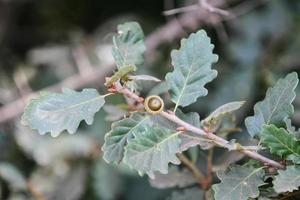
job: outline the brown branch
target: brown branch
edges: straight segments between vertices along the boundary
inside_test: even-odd
[[[279,169],[285,169],[285,166],[275,161],[261,155],[254,151],[249,150],[238,143],[233,143],[226,140],[216,135],[211,132],[207,132],[184,121],[177,117],[173,112],[169,111],[167,112],[163,111],[159,113],[163,117],[175,123],[180,127],[184,127],[185,129],[186,130],[194,133],[199,135],[199,136],[213,141],[213,143],[219,146],[227,149],[230,151],[235,150],[240,152],[256,160],[263,162],[265,165],[272,166]],[[138,102],[140,102],[141,97],[137,96],[136,94],[132,92],[128,89],[124,87],[125,88],[117,88],[117,92],[118,92],[134,99]]]
[[[220,17],[212,22],[210,18],[207,16],[207,12],[198,12],[197,10],[184,13],[179,16],[179,17],[169,21],[168,23],[158,29],[147,37],[145,41],[146,42],[147,52],[146,52],[151,59],[156,50],[161,44],[168,43],[175,40],[183,37],[186,35],[186,31],[194,31],[198,29],[201,24],[210,24],[215,25],[223,21],[231,20],[250,11],[259,6],[267,2],[267,0],[258,0],[248,3],[242,3],[237,6],[233,8],[228,10],[231,14],[227,16]],[[218,1],[213,1],[209,4],[214,7],[221,7],[226,6],[227,1],[220,0]],[[188,9],[192,10],[192,8]]]
[[[208,187],[207,181],[206,178],[195,164],[190,160],[183,154],[179,154],[178,152],[177,156],[182,163],[192,172],[196,179],[198,183],[203,189],[207,189]]]

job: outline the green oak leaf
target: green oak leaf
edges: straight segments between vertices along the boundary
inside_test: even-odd
[[[261,177],[263,168],[257,168],[238,166],[231,166],[227,172],[222,171],[217,173],[218,176],[222,183],[212,185],[214,192],[215,200],[247,200],[251,197],[252,198],[257,198],[259,195],[259,191],[258,187],[265,184]]]
[[[262,124],[274,124],[277,126],[285,126],[284,119],[290,117],[294,113],[294,109],[291,103],[292,103],[296,95],[294,91],[298,83],[298,74],[294,72],[289,74],[283,79],[279,79],[275,85],[267,90],[266,96],[264,100],[257,103],[254,107],[254,116],[246,118],[245,122],[247,129],[249,133],[252,137],[259,136],[262,130]]]
[[[274,188],[274,190],[278,193],[291,192],[294,190],[298,190],[300,186],[300,166],[289,166],[285,169],[287,170],[279,170],[278,172],[279,174],[275,176],[275,178],[273,182]]]
[[[148,125],[146,125],[143,132],[134,132],[134,138],[130,142],[125,148],[124,159],[124,163],[137,170],[141,174],[147,173],[150,178],[155,178],[154,172],[160,172],[164,174],[168,173],[168,165],[170,162],[174,164],[181,164],[175,153],[180,153],[180,145],[181,141],[179,137],[178,138],[179,133],[175,133],[174,131],[156,126],[152,127]]]
[[[206,96],[208,92],[204,85],[212,81],[217,75],[217,71],[211,69],[213,63],[217,62],[218,56],[212,52],[214,45],[210,43],[210,39],[204,30],[201,30],[196,33],[191,34],[187,39],[181,39],[181,46],[179,50],[173,50],[171,54],[172,60],[172,64],[174,67],[174,71],[167,74],[166,79],[171,88],[170,91],[172,101],[176,104],[174,109],[176,110],[178,106],[186,106],[196,101],[198,97],[202,96]]]
[[[119,69],[125,66],[132,65],[138,66],[142,64],[143,64],[144,60],[143,55],[145,51],[144,36],[144,34],[140,26],[137,22],[128,22],[118,26],[118,33],[117,35],[113,37],[113,45],[112,54],[114,58],[118,68]]]
[[[288,132],[283,128],[279,128],[274,125],[263,125],[263,130],[261,134],[261,142],[270,149],[271,153],[273,153],[277,155],[292,161],[296,164],[300,164],[300,141],[296,139],[295,135],[292,134]]]
[[[105,102],[104,97],[106,96],[100,96],[96,89],[85,89],[80,92],[75,91],[70,89],[63,89],[61,93],[41,92],[39,97],[36,99],[32,99],[26,107],[24,113],[22,117],[22,123],[28,126],[32,129],[36,129],[40,134],[44,134],[50,131],[51,136],[55,137],[59,135],[62,131],[66,130],[71,134],[75,133],[81,121],[85,120],[87,124],[91,125],[93,121],[93,118],[96,112],[98,112]]]
[[[137,132],[141,132],[144,130],[144,126],[147,124],[151,123],[151,116],[149,115],[144,115],[137,113],[135,113],[129,117],[113,123],[112,127],[110,132],[106,134],[105,138],[105,142],[102,148],[104,155],[103,157],[105,161],[109,163],[114,162],[118,163],[122,161],[124,154],[124,148],[133,137],[134,136],[133,134]]]
[[[237,101],[233,102],[227,103],[219,107],[214,111],[207,117],[203,120],[202,119],[202,124],[206,127],[210,129],[210,130],[216,126],[224,115],[232,112],[239,109],[240,108],[244,105],[245,101]]]

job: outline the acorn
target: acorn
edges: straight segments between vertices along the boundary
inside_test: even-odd
[[[159,96],[155,95],[151,95],[153,96],[148,96],[145,100],[144,104],[146,111],[152,114],[158,114],[162,111],[164,107],[164,103],[162,99]]]

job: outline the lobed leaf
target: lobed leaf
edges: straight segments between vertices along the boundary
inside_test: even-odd
[[[166,76],[166,80],[171,87],[170,92],[172,101],[176,104],[174,109],[176,110],[178,106],[186,106],[196,101],[198,97],[202,96],[206,96],[208,92],[206,88],[205,89],[205,84],[213,80],[217,75],[217,71],[211,69],[213,63],[217,62],[218,56],[212,52],[214,45],[210,44],[210,39],[204,30],[201,30],[196,33],[191,34],[187,39],[181,39],[181,46],[179,50],[175,50],[171,51],[172,63],[174,67],[174,71],[167,74]]]
[[[245,122],[247,129],[249,133],[252,137],[259,136],[262,130],[263,124],[273,124],[277,126],[284,126],[284,119],[290,117],[294,113],[294,109],[291,103],[292,103],[296,95],[294,91],[298,83],[298,74],[294,72],[289,74],[283,79],[279,79],[275,85],[267,90],[266,96],[264,100],[255,104],[254,109],[254,116],[246,118]]]
[[[112,54],[116,62],[118,69],[119,69],[125,66],[132,65],[138,66],[144,63],[143,55],[145,51],[144,36],[144,34],[140,26],[137,22],[128,22],[118,26],[118,35],[114,36],[113,39],[113,45]]]
[[[223,116],[226,114],[231,113],[236,110],[237,110],[243,106],[245,102],[246,101],[237,101],[233,102],[227,103],[219,107],[214,111],[207,117],[202,121],[202,124],[205,126],[210,127],[214,127],[222,117]]]
[[[143,131],[145,125],[151,123],[151,116],[149,115],[142,115],[138,113],[135,113],[129,117],[114,123],[113,122],[111,130],[105,137],[105,142],[102,148],[104,155],[103,157],[105,161],[109,163],[114,162],[118,163],[122,161],[124,154],[124,148],[133,137],[134,133]]]
[[[259,191],[258,187],[266,183],[261,180],[262,168],[257,168],[238,166],[233,166],[226,172],[222,171],[217,174],[222,183],[212,185],[212,187],[215,193],[215,200],[248,200],[248,198],[257,198],[259,195]]]
[[[98,112],[105,102],[104,97],[106,96],[100,96],[96,89],[85,89],[80,92],[75,91],[70,89],[63,89],[62,93],[57,93],[41,92],[39,97],[30,101],[28,105],[26,106],[25,111],[22,117],[22,123],[28,126],[32,129],[36,129],[42,135],[50,131],[52,137],[58,136],[62,131],[66,130],[71,134],[75,133],[81,121],[85,120],[87,124],[91,125],[93,121],[93,118],[96,112]]]
[[[274,188],[277,193],[291,192],[294,190],[298,190],[300,186],[300,166],[288,166],[286,170],[280,170],[278,171],[279,173],[275,178],[273,182]]]
[[[147,173],[150,178],[154,178],[154,172],[160,172],[164,174],[168,173],[168,163],[179,164],[180,162],[175,153],[180,153],[180,138],[178,137],[179,133],[175,133],[168,129],[157,127],[153,127],[146,125],[143,132],[134,132],[134,138],[130,142],[125,148],[124,162],[133,168],[137,170],[141,174]]]
[[[292,161],[296,164],[300,164],[300,141],[296,139],[295,135],[292,134],[288,132],[283,128],[279,128],[274,125],[265,125],[264,124],[263,129],[261,136],[261,142],[266,145],[270,149],[271,153],[273,153],[277,155]]]

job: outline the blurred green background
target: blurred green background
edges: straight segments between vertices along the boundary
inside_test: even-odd
[[[166,72],[171,71],[170,50],[179,47],[179,39],[199,29],[205,29],[215,45],[215,51],[219,56],[219,62],[213,67],[219,71],[218,78],[209,85],[209,94],[184,110],[199,112],[202,118],[219,106],[230,101],[246,100],[246,104],[241,111],[237,111],[234,126],[242,129],[229,135],[233,138],[237,138],[244,143],[251,142],[245,133],[243,119],[252,113],[253,104],[264,97],[266,89],[280,77],[292,71],[300,72],[300,0],[212,0],[208,2],[230,12],[229,16],[209,12],[201,6],[196,10],[165,16],[162,12],[198,3],[191,0],[125,0],[121,1],[81,0],[0,0],[0,199],[19,200],[31,199],[46,200],[138,200],[158,200],[165,199],[178,189],[157,189],[155,184],[150,184],[147,177],[141,177],[134,171],[122,165],[118,166],[106,164],[101,157],[101,148],[104,138],[104,134],[108,132],[112,121],[123,116],[122,111],[108,106],[96,116],[92,127],[82,123],[79,131],[73,135],[65,133],[55,139],[47,135],[41,136],[20,124],[20,118],[25,104],[34,92],[41,90],[60,91],[60,87],[70,87],[78,90],[85,87],[92,87],[104,91],[103,82],[105,76],[109,76],[114,70],[111,54],[111,40],[118,24],[128,21],[138,21],[144,29],[147,49],[144,68],[139,69],[139,73],[153,75],[163,79]],[[197,149],[194,159],[200,168],[204,168],[206,151]],[[293,120],[294,124],[300,126],[300,94],[294,102],[296,113]],[[229,161],[218,159],[223,152],[215,152],[215,164],[219,166],[236,161],[227,154]],[[142,95],[146,95],[155,85],[143,85]],[[123,102],[123,98],[110,98],[112,104],[119,104]]]

